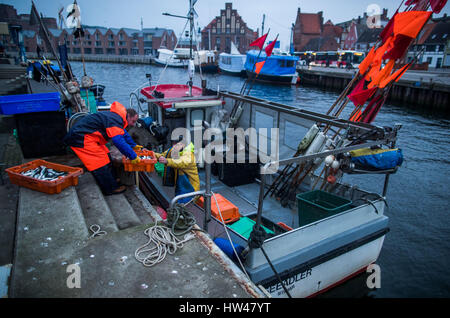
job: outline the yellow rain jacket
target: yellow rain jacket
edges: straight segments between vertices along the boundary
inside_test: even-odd
[[[190,192],[192,191],[188,191],[187,187],[183,186],[181,181],[186,178],[183,176],[186,176],[189,182],[193,189],[189,189],[189,190],[198,191],[200,188],[200,182],[194,152],[194,146],[191,142],[179,154],[179,158],[173,158],[171,153],[168,152],[172,149],[171,148],[167,150],[161,154],[155,152],[155,156],[158,160],[160,156],[164,156],[167,160],[167,167],[175,168],[175,173],[176,195]]]

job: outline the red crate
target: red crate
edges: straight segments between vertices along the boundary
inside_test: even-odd
[[[150,156],[154,159],[148,159],[140,160],[140,162],[136,164],[131,163],[131,160],[127,158],[124,155],[123,158],[124,170],[129,172],[134,171],[141,171],[150,172],[154,171],[154,165],[157,161],[157,160],[153,151],[147,150],[139,150],[135,152],[139,156]]]
[[[49,162],[39,159],[37,159],[18,166],[11,167],[5,170],[8,174],[11,183],[37,191],[49,194],[55,194],[59,193],[64,189],[70,186],[76,186],[78,183],[78,176],[83,173],[83,169]],[[59,171],[67,172],[69,174],[53,181],[39,180],[31,177],[22,175],[21,172],[27,171],[42,166]]]

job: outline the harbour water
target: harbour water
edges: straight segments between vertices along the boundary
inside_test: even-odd
[[[386,213],[390,219],[390,231],[387,235],[377,264],[381,271],[381,288],[370,292],[369,297],[450,297],[450,211],[449,187],[450,175],[450,119],[441,114],[429,114],[401,105],[385,104],[373,123],[380,126],[398,123],[402,124],[397,144],[403,150],[404,162],[397,173],[391,176],[387,196],[388,207]],[[107,102],[118,101],[127,107],[130,103],[130,93],[149,82],[145,74],[152,74],[152,80],[161,83],[174,83],[185,84],[188,80],[187,73],[181,69],[165,68],[149,65],[95,63],[86,63],[87,74],[94,78],[95,84],[101,84],[106,86],[104,97]],[[250,94],[256,97],[266,99],[309,110],[324,113],[337,98],[340,92],[326,91],[310,87],[294,86],[277,86],[255,83]],[[244,79],[220,74],[203,74],[209,88],[237,92],[241,89]],[[380,193],[384,177],[376,176],[356,176],[360,179],[362,188]],[[82,63],[71,62],[73,70],[78,79],[83,75]],[[193,84],[200,86],[200,76],[198,72]],[[352,107],[348,106],[343,115],[350,112]],[[346,296],[346,291],[342,291],[342,296]],[[136,105],[135,98],[132,103]],[[366,284],[362,279],[361,284]]]

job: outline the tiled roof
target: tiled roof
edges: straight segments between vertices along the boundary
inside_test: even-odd
[[[421,43],[419,44],[445,44],[449,40],[450,32],[450,22],[448,19],[447,21],[443,21],[435,23],[434,27],[432,27],[430,32],[428,34],[424,34],[424,36],[422,37],[426,39]]]

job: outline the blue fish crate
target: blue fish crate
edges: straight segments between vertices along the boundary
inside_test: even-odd
[[[53,92],[51,93],[27,94],[20,95],[16,95],[0,96],[0,113],[6,115],[10,115],[35,112],[56,111],[60,110],[60,94],[57,92]]]

